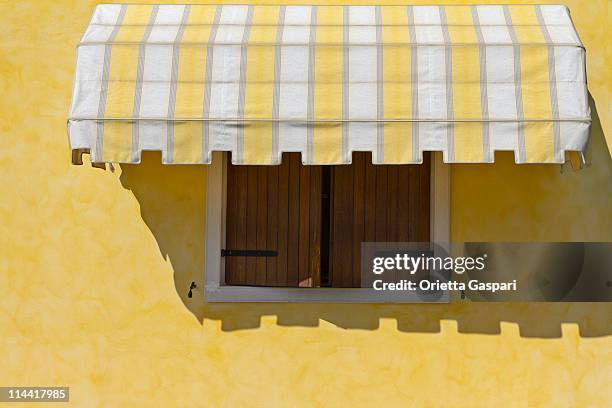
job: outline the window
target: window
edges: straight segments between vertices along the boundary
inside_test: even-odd
[[[369,155],[364,152],[355,152],[352,165],[324,166],[302,166],[299,153],[288,153],[280,166],[227,166],[226,235],[225,284],[232,285],[299,287],[360,287],[360,250],[362,241],[429,241],[429,217],[430,183],[429,154],[425,155],[423,165],[372,165]]]
[[[276,166],[233,166],[228,155],[219,153],[208,170],[206,253],[206,296],[211,301],[287,301],[305,300],[372,301],[368,289],[361,288],[360,251],[362,241],[442,241],[448,242],[448,216],[443,216],[448,210],[448,167],[431,153],[425,153],[423,165],[372,165],[370,153],[354,152],[352,165],[326,166],[302,166],[300,153],[284,153],[282,165]]]

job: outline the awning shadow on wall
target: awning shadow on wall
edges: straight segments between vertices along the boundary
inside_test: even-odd
[[[214,304],[205,302],[202,296],[204,255],[204,227],[206,169],[201,166],[163,166],[158,152],[144,153],[142,163],[138,165],[122,165],[121,183],[127,189],[131,190],[140,204],[142,218],[156,239],[161,255],[172,263],[176,291],[182,302],[201,323],[205,319],[221,320],[223,331],[259,328],[261,316],[276,316],[278,325],[317,327],[322,319],[342,328],[374,330],[379,327],[380,319],[396,319],[398,331],[435,333],[441,330],[440,321],[455,320],[460,333],[500,334],[500,322],[518,323],[521,337],[562,337],[562,323],[576,323],[583,337],[612,335],[612,316],[609,303],[481,303],[372,305],[356,304],[298,304],[272,303]],[[594,104],[591,99],[593,122],[593,149],[599,149],[597,162],[592,166],[603,166],[612,181],[612,166]],[[187,296],[191,282],[198,284],[191,299]]]

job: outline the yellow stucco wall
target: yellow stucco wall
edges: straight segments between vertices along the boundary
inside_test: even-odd
[[[69,385],[75,406],[384,406],[581,406],[609,406],[612,399],[612,312],[609,304],[506,304],[392,305],[275,304],[213,305],[203,303],[199,290],[191,300],[186,295],[189,282],[202,280],[205,177],[205,167],[160,166],[158,154],[147,155],[141,166],[123,166],[114,172],[70,165],[65,125],[73,75],[74,49],[93,9],[95,1],[0,1],[0,338],[0,385]],[[452,168],[452,237],[457,240],[612,240],[612,164],[603,137],[612,135],[610,88],[612,72],[606,64],[610,1],[566,1],[587,50],[590,91],[605,131],[595,115],[591,167],[579,172],[560,172],[559,166],[514,166],[509,155],[500,155],[495,165],[457,165]]]

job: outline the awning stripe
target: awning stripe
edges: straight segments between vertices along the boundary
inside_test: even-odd
[[[514,78],[515,90],[516,112],[516,117],[518,121],[523,121],[525,118],[523,108],[523,101],[521,79],[521,55],[519,42],[514,28],[510,11],[509,6],[505,5],[503,8],[504,16],[509,34],[512,40],[513,48],[513,56]],[[524,128],[519,125],[517,135],[517,150],[515,150],[515,154],[517,154],[519,162],[525,162],[526,158],[525,141]]]
[[[308,46],[308,65],[307,106],[307,147],[306,158],[302,157],[303,162],[309,163],[312,162],[314,155],[314,128],[313,124],[314,116],[314,97],[315,91],[314,87],[315,83],[314,76],[314,63],[316,56],[316,49],[315,45],[316,41],[317,15],[318,7],[313,5],[310,10],[309,23]]]
[[[152,32],[159,8],[159,5],[153,5],[148,24],[143,35],[141,43],[139,44],[138,53],[137,72],[134,96],[133,111],[132,117],[140,117],[140,113],[143,87],[144,66],[146,54],[146,44]],[[133,122],[132,129],[132,142],[131,149],[132,161],[138,161],[139,159],[140,146],[139,129],[140,127],[138,122]]]
[[[350,117],[349,112],[350,94],[349,96],[350,89],[349,85],[350,71],[349,46],[350,38],[350,25],[349,6],[343,6],[343,32],[342,63],[343,67],[342,74],[342,116],[343,120],[342,125],[342,162],[348,162],[348,134],[350,124],[346,122]]]
[[[552,117],[556,121],[553,121],[555,159],[558,161],[564,160],[563,153],[559,148],[560,144],[560,126],[558,121],[559,117],[558,102],[557,90],[556,71],[555,52],[551,36],[545,23],[540,5],[537,5],[535,9],[537,19],[547,44],[548,44],[548,65],[549,83]]]
[[[114,27],[108,38],[108,42],[104,46],[104,51],[102,77],[100,84],[101,89],[100,92],[98,108],[98,118],[105,118],[106,103],[108,95],[108,90],[110,70],[110,61],[112,49],[112,43],[114,42],[124,20],[127,9],[127,5],[122,5],[118,14],[116,22]],[[104,120],[96,121],[96,132],[95,143],[96,147],[92,153],[92,162],[101,162],[102,159],[101,155],[103,146]]]
[[[145,49],[142,42],[147,40],[150,32],[153,28],[152,24],[157,16],[157,7],[148,5],[136,8],[128,6],[123,20],[124,24],[120,28],[115,38],[118,41],[134,41],[134,47],[113,47],[110,60],[109,83],[106,102],[105,117],[139,117],[141,113],[145,115],[149,114],[141,108],[141,96],[143,84]],[[129,134],[122,124],[117,122],[107,122],[104,127],[101,143],[102,147],[102,162],[106,156],[115,158],[119,162],[135,162],[134,152],[139,144],[139,135],[140,127],[133,121]]]
[[[479,18],[478,11],[476,6],[471,6],[471,14],[479,46],[479,58],[480,88],[481,96],[480,100],[482,121],[483,119],[482,129],[483,158],[485,162],[489,162],[493,160],[489,135],[490,126],[488,122],[489,118],[488,109],[487,84],[487,67],[486,63],[487,59],[486,47]]]
[[[410,48],[411,62],[411,84],[419,84],[418,67],[418,56],[417,47],[416,28],[414,20],[414,6],[408,6],[408,19],[410,39],[410,44],[412,44]],[[421,162],[422,158],[419,140],[419,133],[420,123],[411,123],[412,139],[412,162]],[[418,86],[411,86],[412,102],[412,118],[416,118],[420,117],[419,112],[419,91]]]
[[[184,34],[190,11],[190,6],[186,5],[184,8],[181,22],[174,41],[172,52],[172,63],[169,104],[167,117],[170,124],[175,117],[176,103],[176,97],[179,75],[179,71],[180,43]],[[167,131],[166,149],[168,162],[172,164],[174,155],[174,126],[167,126],[166,133]]]
[[[221,19],[222,6],[215,6],[214,19],[210,33],[209,42],[206,50],[205,87],[203,107],[203,118],[209,119],[210,117],[211,106],[212,78],[214,62],[214,53],[217,36]],[[201,157],[203,163],[210,163],[211,159],[210,138],[211,129],[210,122],[206,121],[202,126],[202,133],[203,137],[202,144]]]
[[[385,127],[382,121],[384,118],[384,58],[383,35],[383,26],[381,6],[375,6],[376,41],[376,72],[377,76],[376,93],[377,97],[376,116],[379,121],[376,127],[377,146],[376,149],[377,154],[376,161],[378,163],[384,163],[384,133]]]
[[[235,164],[278,164],[284,151],[300,151],[305,164],[349,164],[353,151],[371,151],[373,163],[420,163],[423,151],[443,151],[446,162],[493,162],[495,150],[514,150],[517,163],[563,163],[567,151],[584,151],[588,141],[590,120],[584,71],[584,50],[564,6],[540,5],[504,6],[292,6],[198,5],[99,5],[78,47],[76,74],[69,123],[71,148],[76,151],[91,150],[93,162],[139,162],[142,150],[161,150],[164,163],[210,163],[211,151],[230,151]]]
[[[240,66],[239,71],[240,75],[238,91],[238,117],[242,119],[244,116],[244,111],[246,87],[247,55],[248,50],[247,46],[252,26],[253,12],[253,6],[247,6],[247,15],[243,31],[240,49]],[[234,160],[236,164],[242,164],[244,161],[244,126],[237,126],[237,141],[236,156]]]
[[[279,144],[280,122],[278,122],[280,109],[280,100],[282,60],[282,44],[285,21],[286,6],[280,6],[277,29],[276,30],[276,43],[274,49],[274,56],[275,60],[274,69],[274,87],[273,98],[272,117],[275,121],[272,125],[272,163],[277,164],[281,164],[281,156],[279,150]]]

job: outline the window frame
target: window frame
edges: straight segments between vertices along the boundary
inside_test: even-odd
[[[368,288],[333,288],[329,287],[317,288],[237,286],[225,285],[225,264],[221,256],[221,251],[226,241],[225,231],[226,227],[226,206],[227,168],[228,152],[213,152],[212,162],[207,168],[205,199],[206,206],[204,256],[204,294],[206,302],[321,302],[354,303],[420,303],[424,301],[414,292],[405,292],[395,293],[383,292]],[[443,247],[447,248],[450,238],[450,165],[443,163],[442,152],[432,152],[430,194],[430,234],[432,241]],[[435,302],[449,302],[449,297],[447,293]]]

